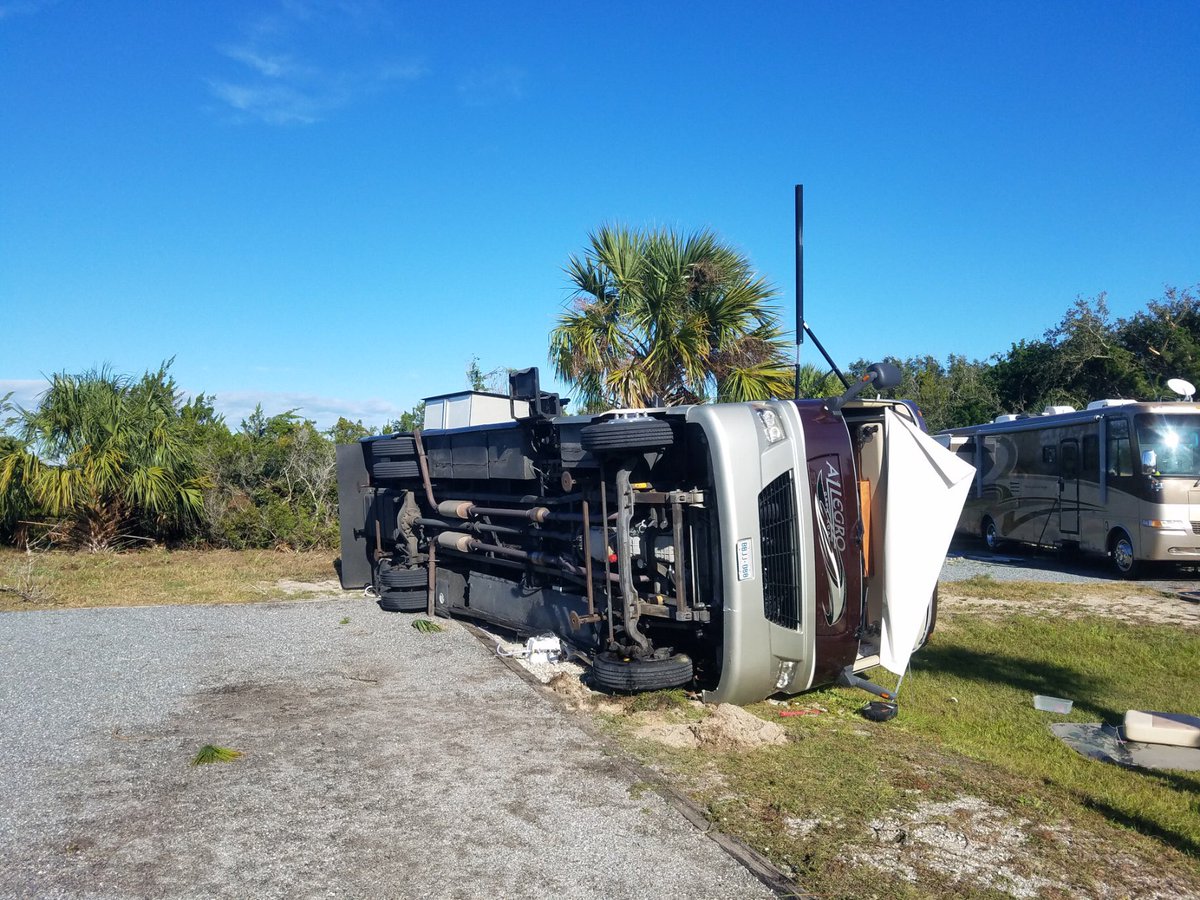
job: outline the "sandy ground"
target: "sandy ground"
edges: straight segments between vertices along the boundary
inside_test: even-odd
[[[1177,625],[1200,629],[1200,602],[1184,599],[1176,595],[1167,596],[1134,584],[1130,586],[1129,592],[1114,596],[1110,591],[1088,593],[1085,587],[1074,590],[1069,600],[1054,595],[1052,602],[1043,605],[1035,602],[963,596],[955,590],[954,583],[942,583],[939,588],[939,601],[943,609],[973,609],[985,612],[1019,612],[1029,615],[1072,617],[1099,616],[1137,623]]]

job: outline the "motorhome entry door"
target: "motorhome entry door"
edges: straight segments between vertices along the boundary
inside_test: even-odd
[[[1080,465],[1079,444],[1077,439],[1061,440],[1059,449],[1060,475],[1058,483],[1060,516],[1059,529],[1063,534],[1079,534],[1079,485]]]

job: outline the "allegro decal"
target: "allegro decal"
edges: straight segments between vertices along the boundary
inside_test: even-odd
[[[828,592],[828,606],[825,611],[827,624],[832,625],[842,619],[846,606],[846,594],[845,575],[841,555],[845,549],[845,515],[840,470],[830,458],[818,469],[813,489],[816,508],[815,512],[819,550],[824,558]]]
[[[845,517],[840,472],[832,461],[826,461],[824,469],[818,472],[815,491],[818,506],[832,542],[839,552],[845,551]]]

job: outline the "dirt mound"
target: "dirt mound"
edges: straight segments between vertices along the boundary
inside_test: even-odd
[[[763,746],[782,745],[788,742],[787,733],[778,724],[766,721],[733,704],[719,704],[710,716],[693,726],[697,739],[702,746],[719,751],[750,749]]]
[[[753,749],[759,747],[787,744],[787,733],[777,724],[763,720],[739,707],[729,704],[720,704],[704,719],[696,723],[672,724],[663,721],[661,716],[650,714],[639,714],[643,722],[635,730],[636,736],[674,748],[707,749],[719,752]]]
[[[562,697],[569,707],[577,709],[589,707],[597,695],[586,686],[577,675],[565,672],[560,672],[552,676],[545,685]]]

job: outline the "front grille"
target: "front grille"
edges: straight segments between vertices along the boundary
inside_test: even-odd
[[[789,470],[771,482],[759,495],[758,504],[762,567],[764,614],[768,620],[781,626],[794,629],[800,626],[800,611],[799,566],[797,550],[797,519],[793,475]]]
[[[1200,535],[1200,522],[1194,521],[1191,523],[1192,529],[1194,534]]]

